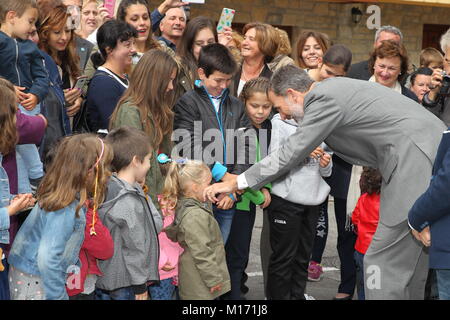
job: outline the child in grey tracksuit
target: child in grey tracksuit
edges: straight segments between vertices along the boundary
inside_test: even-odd
[[[331,156],[323,150],[326,146],[323,142],[311,155],[286,174],[272,183],[272,201],[268,209],[270,224],[270,239],[272,250],[268,271],[267,294],[269,299],[284,300],[296,300],[305,298],[304,292],[306,287],[307,271],[312,248],[320,204],[325,200],[328,195],[330,188],[323,178],[331,175],[332,167]],[[300,124],[293,120],[282,120],[278,113],[272,118],[272,137],[269,151],[272,152],[278,149],[297,129]]]

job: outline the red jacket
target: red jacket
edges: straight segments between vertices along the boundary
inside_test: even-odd
[[[93,216],[93,211],[90,207],[86,214],[86,218],[85,237],[80,252],[79,258],[81,262],[80,283],[80,288],[69,289],[66,283],[66,288],[69,296],[73,296],[82,293],[84,290],[84,284],[88,274],[93,274],[101,276],[102,274],[97,264],[97,259],[104,260],[110,259],[114,253],[114,243],[109,231],[102,223],[98,216],[95,225],[95,229],[96,235],[91,235],[90,232]],[[72,273],[69,278],[74,275]]]
[[[355,245],[355,250],[363,254],[365,254],[372,240],[373,236],[376,231],[379,219],[380,194],[375,193],[370,195],[367,193],[363,193],[360,197],[354,210],[352,216],[352,221],[356,228],[357,235],[357,239]]]

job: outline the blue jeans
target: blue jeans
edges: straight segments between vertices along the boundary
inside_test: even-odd
[[[364,283],[364,268],[363,264],[364,254],[361,253],[355,250],[354,254],[354,258],[356,266],[356,281],[358,297],[358,300],[365,300]]]
[[[7,261],[6,257],[5,259],[1,260],[4,267],[5,267],[5,271],[0,272],[0,300],[10,300],[10,295],[8,278],[9,266],[7,262]],[[2,258],[0,255],[0,259]]]
[[[173,278],[171,278],[167,279],[161,280],[159,284],[155,284],[148,287],[149,295],[151,296],[151,300],[173,300],[176,287],[173,283]]]
[[[436,269],[437,282],[439,294],[439,300],[450,300],[450,269]]]
[[[16,145],[16,150],[18,154],[19,154],[23,161],[22,163],[18,162],[18,171],[22,171],[27,173],[29,179],[38,179],[43,177],[44,173],[43,169],[43,165],[40,159],[39,153],[36,145],[32,144],[26,144],[24,145]],[[33,111],[28,111],[19,105],[21,112],[27,115],[36,115],[40,113],[40,106],[39,103]]]
[[[111,291],[106,291],[98,289],[96,289],[96,300],[135,300],[135,295],[133,289],[130,287],[124,287],[126,288],[122,288]]]
[[[218,223],[223,239],[225,245],[227,241],[230,233],[233,220],[233,217],[235,212],[235,208],[234,208],[227,210],[223,210],[219,209],[215,206],[213,206],[213,212],[214,216]]]

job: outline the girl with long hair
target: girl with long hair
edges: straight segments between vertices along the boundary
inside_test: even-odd
[[[173,82],[177,75],[178,69],[176,62],[169,54],[159,50],[149,50],[141,59],[135,68],[131,76],[129,86],[119,101],[111,117],[110,124],[110,130],[122,126],[127,126],[134,127],[143,131],[147,134],[154,150],[151,167],[146,177],[145,183],[149,189],[149,195],[151,196],[153,203],[158,204],[157,195],[161,192],[163,184],[163,177],[157,162],[158,152],[170,154],[172,148],[170,139],[173,129],[173,121],[174,115],[172,109],[174,103]]]
[[[187,25],[178,47],[177,48],[177,55],[181,58],[182,70],[185,76],[181,83],[185,91],[192,90],[194,87],[195,80],[199,79],[197,72],[198,66],[197,67],[200,50],[203,46],[217,42],[218,38],[215,23],[210,19],[203,16],[192,18]]]
[[[34,200],[30,194],[26,194],[18,195],[13,198],[9,176],[15,176],[16,189],[14,193],[17,193],[17,169],[15,170],[16,174],[14,175],[12,168],[15,163],[15,147],[19,140],[21,132],[16,128],[17,120],[17,106],[14,86],[7,80],[0,78],[0,95],[2,99],[0,102],[0,131],[2,134],[0,137],[0,300],[9,300],[8,267],[6,256],[2,251],[8,249],[7,245],[10,243],[10,235],[9,231],[11,226],[14,228],[17,223],[14,223],[15,215],[20,211],[34,204]],[[42,119],[37,120],[42,122]]]
[[[64,138],[58,146],[55,157],[42,183],[38,189],[37,198],[38,202],[19,231],[12,247],[8,260],[11,266],[10,275],[10,291],[12,300],[36,299],[69,299],[65,287],[67,273],[74,272],[78,261],[80,250],[84,237],[86,221],[86,213],[89,207],[93,209],[93,221],[90,227],[91,234],[95,234],[96,221],[98,220],[97,209],[104,199],[106,185],[106,181],[110,174],[109,166],[113,156],[111,148],[95,135],[91,134],[81,134]]]
[[[299,67],[307,70],[312,69],[316,69],[322,61],[322,57],[331,45],[329,38],[326,34],[310,30],[304,30],[300,35],[297,41],[296,50],[296,62]]]

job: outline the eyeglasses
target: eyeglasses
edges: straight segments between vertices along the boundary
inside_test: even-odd
[[[393,73],[397,72],[401,69],[400,68],[391,66],[387,66],[383,64],[375,64],[375,68],[377,68],[379,70],[385,70],[385,68],[388,72]]]

